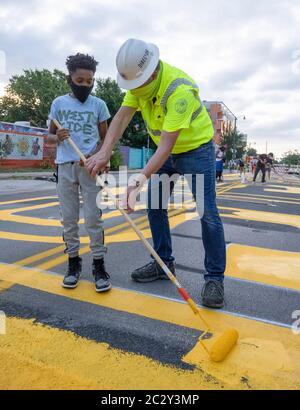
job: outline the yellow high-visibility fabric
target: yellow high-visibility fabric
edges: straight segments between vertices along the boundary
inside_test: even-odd
[[[162,61],[161,66],[162,73],[160,86],[155,99],[151,101],[136,97],[129,90],[126,94],[122,106],[132,107],[140,111],[145,122],[149,133],[156,145],[159,145],[161,131],[174,132],[180,130],[180,134],[173,148],[172,153],[177,154],[187,152],[197,148],[201,145],[210,141],[214,134],[213,125],[205,107],[201,102],[199,96],[199,90],[194,80],[182,71]]]

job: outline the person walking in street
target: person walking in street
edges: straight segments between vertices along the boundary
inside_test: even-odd
[[[216,176],[217,182],[222,182],[223,180],[224,163],[225,155],[225,147],[222,146],[218,148],[216,154]]]
[[[266,178],[266,168],[267,158],[268,158],[266,154],[261,154],[258,159],[258,160],[255,173],[254,175],[253,182],[256,182],[257,177],[260,172],[262,172],[262,183],[265,183],[266,181],[265,176]]]
[[[118,83],[120,87],[127,90],[123,103],[112,122],[100,152],[88,159],[86,166],[91,175],[94,176],[105,167],[115,144],[119,140],[136,112],[141,111],[147,130],[157,147],[155,153],[133,183],[128,186],[125,195],[126,208],[128,212],[133,212],[136,197],[147,180],[151,178],[148,187],[148,216],[155,250],[175,275],[175,259],[173,254],[168,214],[168,202],[176,182],[169,182],[167,186],[151,176],[155,175],[171,177],[188,174],[192,175],[191,189],[197,204],[200,200],[197,185],[197,175],[204,175],[204,211],[201,218],[203,242],[205,251],[205,283],[202,290],[202,304],[212,308],[222,308],[224,304],[224,274],[226,267],[226,251],[223,225],[217,209],[215,183],[216,176],[215,159],[215,148],[213,142],[214,129],[206,109],[199,96],[199,89],[194,80],[183,71],[168,64],[160,59],[158,46],[140,40],[130,39],[120,48],[116,61],[118,72]],[[134,281],[144,283],[169,279],[153,259],[148,265],[135,270],[131,276]],[[151,196],[159,191],[159,203],[157,207],[152,206]]]

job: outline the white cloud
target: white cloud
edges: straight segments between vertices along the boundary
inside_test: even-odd
[[[269,146],[277,155],[289,149],[300,149],[300,120],[298,116],[300,104],[300,75],[295,72],[295,52],[300,49],[300,6],[298,0],[261,0],[257,2],[250,0],[216,0],[209,2],[202,0],[154,0],[150,2],[133,0],[122,1],[90,0],[75,0],[66,3],[60,0],[29,1],[1,0],[0,25],[1,48],[7,53],[7,76],[0,76],[0,81],[7,83],[9,76],[20,72],[25,68],[63,68],[66,56],[76,51],[91,52],[100,62],[98,75],[116,77],[115,56],[120,45],[129,37],[141,38],[159,45],[163,59],[187,72],[199,83],[202,99],[223,100],[239,118],[246,115],[247,121],[239,121],[239,127],[250,136],[250,141],[254,141],[264,150],[266,138],[269,142]]]

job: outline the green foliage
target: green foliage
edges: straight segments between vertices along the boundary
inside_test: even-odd
[[[247,150],[247,139],[246,135],[242,133],[237,130],[229,130],[223,137],[223,145],[228,145],[228,149],[226,153],[226,160],[228,161],[232,159],[233,157],[233,151],[235,145],[236,153],[236,158],[242,158],[245,154]]]
[[[281,163],[291,166],[292,165],[300,165],[300,152],[297,150],[293,150],[295,151],[290,151],[285,153],[281,161]]]
[[[247,151],[247,155],[249,156],[253,156],[253,157],[258,155],[258,154],[257,150],[253,148],[249,148]]]
[[[96,80],[95,95],[105,101],[107,105],[110,112],[112,118],[113,118],[121,106],[124,96],[124,94],[119,87],[116,81],[110,78],[102,79],[100,78]]]
[[[123,159],[120,151],[117,145],[114,149],[114,152],[111,158],[111,167],[110,167],[112,171],[118,171],[120,166],[124,165],[123,164]]]
[[[30,121],[33,126],[40,127],[45,127],[52,101],[59,96],[67,93],[69,89],[65,79],[65,74],[61,71],[55,69],[53,72],[45,69],[43,70],[24,70],[23,75],[16,75],[11,78],[7,87],[6,93],[0,100],[0,120],[8,122],[23,121]]]

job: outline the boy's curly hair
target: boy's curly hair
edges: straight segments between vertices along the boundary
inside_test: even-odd
[[[67,57],[66,64],[69,73],[73,73],[78,69],[85,69],[93,71],[95,74],[98,63],[94,58],[94,57],[87,54],[77,53],[78,54]]]

